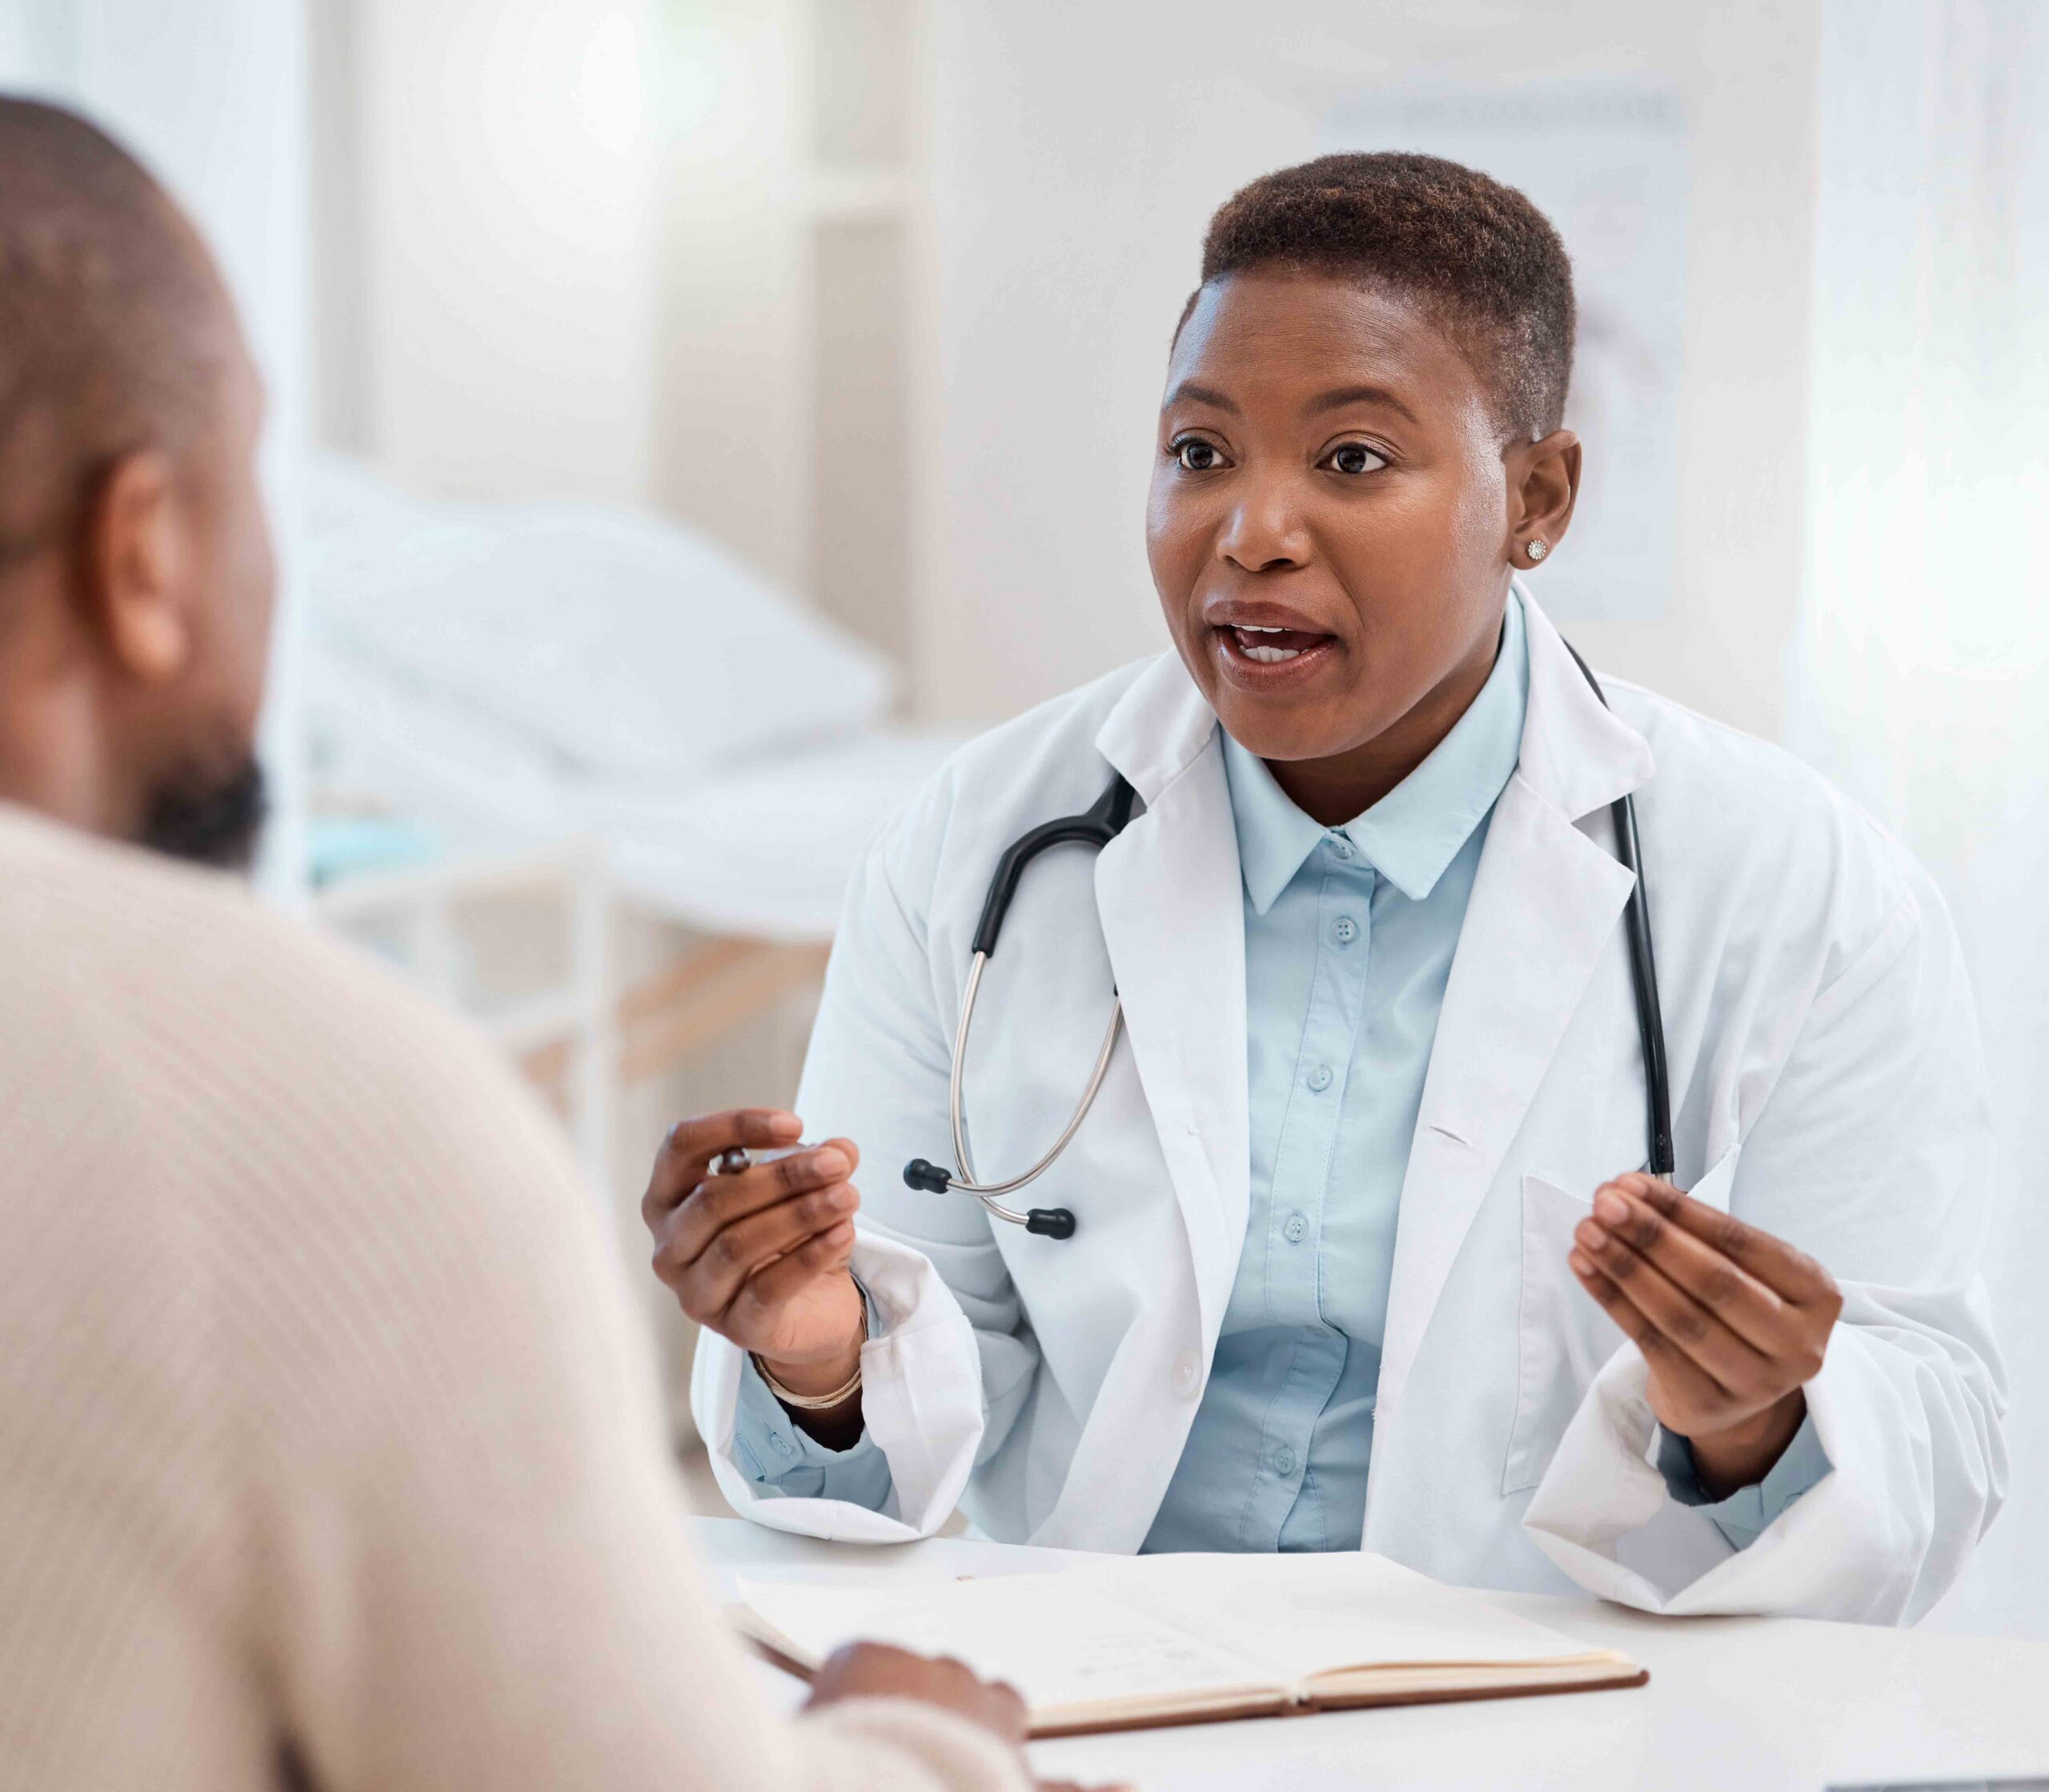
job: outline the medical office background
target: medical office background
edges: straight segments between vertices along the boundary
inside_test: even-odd
[[[1561,222],[1581,275],[1584,322],[1573,410],[1594,471],[1572,543],[1531,583],[1594,661],[1797,752],[1845,784],[1930,863],[1955,912],[1974,968],[2002,1134],[2000,1217],[1987,1257],[2012,1374],[2013,1500],[1936,1626],[2049,1634],[2049,609],[2039,570],[2049,520],[2049,7],[2037,0],[1555,0],[1309,1],[1264,10],[1204,0],[0,0],[0,82],[82,104],[148,154],[209,228],[242,299],[274,399],[267,455],[286,587],[266,745],[279,806],[262,875],[267,896],[351,937],[487,1028],[563,1116],[636,1273],[645,1254],[632,1207],[662,1127],[709,1105],[790,1097],[841,883],[868,833],[964,733],[1165,643],[1143,562],[1141,518],[1164,354],[1210,209],[1245,178],[1331,147],[1423,147],[1474,161],[1524,186]],[[641,1277],[672,1371],[685,1461],[684,1328]]]

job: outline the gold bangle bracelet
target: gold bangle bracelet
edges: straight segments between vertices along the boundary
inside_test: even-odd
[[[857,1346],[856,1365],[851,1377],[840,1387],[824,1395],[809,1396],[798,1393],[784,1385],[769,1370],[758,1353],[749,1353],[756,1371],[772,1394],[784,1406],[796,1410],[816,1411],[834,1408],[851,1398],[862,1386],[863,1377],[858,1352],[868,1341],[867,1316],[864,1302],[860,1343]]]

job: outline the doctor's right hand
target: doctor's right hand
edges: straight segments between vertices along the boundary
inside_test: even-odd
[[[829,1392],[852,1378],[866,1324],[864,1299],[849,1273],[859,1196],[849,1181],[860,1155],[852,1141],[838,1138],[804,1152],[732,1173],[712,1175],[713,1162],[728,1149],[788,1148],[802,1137],[797,1117],[778,1110],[744,1109],[680,1122],[669,1133],[658,1155],[641,1209],[655,1242],[654,1270],[693,1321],[758,1356],[777,1381],[799,1395]]]

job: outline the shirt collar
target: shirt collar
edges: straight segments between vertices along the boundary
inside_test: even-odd
[[[1520,597],[1512,595],[1506,610],[1501,648],[1482,690],[1436,748],[1400,785],[1341,829],[1368,862],[1410,900],[1423,900],[1493,805],[1518,763],[1528,693],[1528,643]],[[1296,807],[1281,790],[1263,762],[1225,734],[1223,749],[1245,885],[1256,912],[1265,915],[1329,831]]]

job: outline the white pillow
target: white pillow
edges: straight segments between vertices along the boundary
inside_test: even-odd
[[[300,669],[311,781],[316,803],[352,805],[363,799],[459,840],[547,840],[580,828],[562,761],[530,734],[444,697],[429,699],[389,667],[367,659],[327,637],[317,625],[311,632]]]
[[[343,463],[315,467],[307,586],[323,622],[358,651],[524,729],[595,773],[662,776],[731,762],[804,736],[875,720],[889,707],[894,678],[884,657],[779,591],[722,550],[680,526],[648,515],[594,505],[429,505],[407,499]]]

